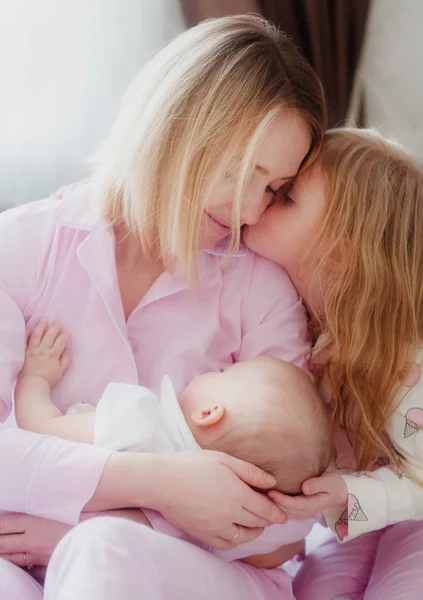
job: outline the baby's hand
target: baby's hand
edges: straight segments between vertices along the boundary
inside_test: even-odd
[[[348,491],[347,486],[343,478],[337,472],[325,472],[319,477],[310,478],[303,483],[302,487],[303,495],[291,496],[285,495],[275,490],[268,491],[268,495],[286,514],[290,518],[308,518],[316,515],[323,510],[334,507],[341,506],[347,506],[348,498]]]
[[[52,387],[58,383],[63,376],[69,365],[70,359],[69,352],[66,347],[68,340],[68,335],[61,332],[61,324],[56,322],[53,326],[49,327],[46,319],[41,319],[32,333],[27,332],[27,347],[24,364],[19,376],[21,378],[27,376],[36,376],[44,378],[49,384]]]

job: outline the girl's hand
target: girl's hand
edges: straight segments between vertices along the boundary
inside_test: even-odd
[[[251,486],[265,490],[271,488],[275,483],[275,479],[257,467],[220,452],[202,450],[176,453],[167,455],[165,461],[160,461],[158,467],[159,482],[157,486],[160,496],[156,496],[154,506],[169,522],[186,533],[206,544],[221,549],[228,549],[254,539],[262,533],[264,527],[274,523],[283,523],[287,520],[282,512],[270,498],[252,489]],[[162,491],[166,485],[166,494]]]
[[[282,509],[288,518],[309,518],[314,516],[323,510],[333,507],[341,506],[346,508],[348,499],[348,490],[345,482],[339,474],[332,472],[327,472],[318,477],[312,478],[305,481],[302,486],[303,494],[298,496],[291,496],[285,495],[275,490],[268,492],[268,496]]]

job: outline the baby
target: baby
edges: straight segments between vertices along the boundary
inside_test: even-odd
[[[185,389],[178,400],[168,377],[163,378],[160,399],[151,391],[137,385],[114,383],[108,385],[96,408],[87,404],[76,404],[63,415],[51,401],[51,389],[63,376],[69,365],[69,354],[66,348],[68,337],[62,333],[58,325],[48,328],[45,321],[41,321],[28,339],[25,361],[18,378],[15,393],[15,409],[18,426],[24,429],[80,442],[92,443],[116,450],[159,452],[198,448],[221,451],[260,467],[275,477],[277,489],[291,495],[300,493],[302,481],[325,472],[331,458],[331,430],[326,410],[309,376],[298,368],[278,359],[264,356],[235,364],[222,373],[206,373],[195,378]]]

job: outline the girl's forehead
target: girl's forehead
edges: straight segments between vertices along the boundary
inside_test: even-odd
[[[300,174],[295,180],[295,187],[298,192],[304,192],[309,190],[312,188],[316,189],[324,187],[324,179],[322,170],[318,160],[316,162]]]

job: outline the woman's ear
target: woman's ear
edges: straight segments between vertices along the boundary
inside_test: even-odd
[[[191,414],[191,419],[197,426],[202,427],[208,427],[217,423],[223,418],[225,411],[224,405],[218,404],[212,407],[212,408],[196,411]]]

